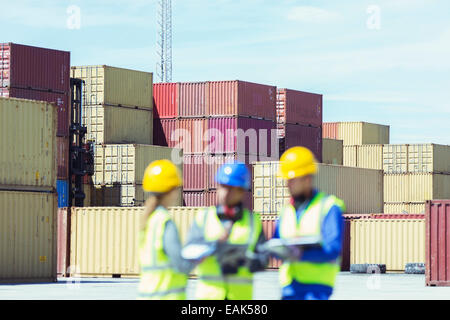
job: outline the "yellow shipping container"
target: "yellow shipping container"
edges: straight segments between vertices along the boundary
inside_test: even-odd
[[[153,111],[112,106],[100,105],[96,106],[87,106],[83,108],[83,123],[87,128],[86,140],[93,141],[98,144],[109,143],[132,143],[153,144]]]
[[[139,247],[139,237],[140,220],[145,208],[91,207],[89,208],[72,208],[71,223],[71,253],[70,258],[71,272],[80,276],[110,276],[114,275],[131,276],[139,276],[140,271],[138,251]],[[174,207],[169,209],[171,216],[179,231],[180,238],[184,242],[196,212],[201,208],[191,207]]]
[[[35,192],[22,192],[0,191],[0,282],[6,283],[45,282],[51,282],[56,281],[57,272],[56,265],[56,229],[57,197],[55,193]]]
[[[334,194],[345,201],[347,208],[347,213],[365,213],[382,212],[383,206],[383,174],[381,170],[377,170],[346,167],[322,164],[319,164],[319,172],[315,180],[315,185],[320,190],[329,194]],[[253,208],[256,213],[267,214],[275,214],[288,202],[290,197],[285,180],[277,177],[279,162],[257,162],[253,164]]]
[[[450,173],[450,146],[431,144],[406,144],[402,145],[389,145],[385,146],[383,151],[384,165],[384,169],[386,173],[396,174],[403,173]]]
[[[405,174],[384,174],[384,202],[391,202],[400,203],[405,202],[424,202],[428,200],[443,199],[450,199],[450,175],[426,173],[409,173]]]
[[[0,185],[5,189],[28,189],[33,190],[44,189],[49,190],[56,187],[56,146],[57,112],[54,106],[47,103],[22,99],[0,98]]]
[[[83,88],[84,106],[103,105],[118,105],[152,110],[153,106],[153,74],[151,73],[102,65],[96,66],[77,66],[71,68],[71,77],[80,78],[86,82]]]
[[[377,144],[389,144],[390,135],[390,127],[388,126],[363,122],[339,122],[338,125],[338,139],[343,140],[343,146],[350,145]]]
[[[366,144],[368,145],[344,146],[343,149],[343,160],[344,166],[364,168],[370,169],[383,170],[383,144]]]
[[[341,140],[337,140],[324,138],[322,146],[323,150],[322,155],[322,162],[326,164],[342,165],[343,163],[343,141]]]
[[[168,159],[178,163],[181,174],[183,173],[183,153],[182,149],[171,148],[159,146],[136,144],[110,144],[106,145],[96,146],[95,153],[95,173],[93,177],[94,184],[101,185],[126,184],[142,184],[143,175],[146,168],[152,161],[163,159]]]
[[[386,264],[387,271],[404,271],[407,263],[425,263],[425,220],[405,219],[356,219],[351,221],[351,229],[350,264]]]
[[[403,213],[408,214],[425,214],[425,202],[421,202],[423,203],[385,203],[384,206],[384,211],[382,212],[389,214],[399,214]]]

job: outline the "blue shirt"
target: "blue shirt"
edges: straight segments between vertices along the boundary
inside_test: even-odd
[[[319,248],[308,249],[304,251],[300,261],[318,263],[323,263],[337,259],[341,255],[343,232],[344,226],[341,209],[335,204],[330,210],[324,219],[321,230],[322,234],[323,245]],[[294,280],[290,285],[283,288],[282,291],[282,295],[284,299],[304,299],[310,296],[321,297],[323,298],[332,294],[332,288],[324,285],[319,285],[303,284]],[[279,221],[278,219],[273,238],[280,238],[279,233]],[[296,211],[297,221],[304,210],[305,206],[303,206]],[[314,195],[318,192],[315,190]]]

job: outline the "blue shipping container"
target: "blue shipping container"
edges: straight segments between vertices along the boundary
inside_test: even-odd
[[[69,193],[69,188],[68,181],[64,180],[57,180],[57,184],[58,204],[58,208],[63,208],[68,207]]]

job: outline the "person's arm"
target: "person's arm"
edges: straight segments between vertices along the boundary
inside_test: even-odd
[[[255,257],[249,261],[249,269],[251,273],[264,270],[267,265],[269,260],[269,255],[264,252],[260,252],[262,251],[258,250],[258,246],[261,245],[266,242],[266,238],[263,232],[261,232],[259,237],[257,243],[255,250]]]
[[[301,259],[301,261],[320,263],[331,261],[336,259],[340,256],[342,248],[342,239],[344,226],[341,209],[335,205],[330,210],[323,222],[322,227],[322,235],[323,243],[321,248],[306,249],[303,253]]]
[[[188,274],[195,266],[195,264],[189,261],[182,258],[181,253],[182,246],[181,245],[177,228],[173,221],[167,221],[165,229],[163,239],[163,247],[164,251],[169,258],[172,265],[178,272],[184,273]]]

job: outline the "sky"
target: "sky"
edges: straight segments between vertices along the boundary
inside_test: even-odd
[[[450,144],[450,0],[349,0],[343,1],[305,0],[172,0],[173,12],[173,81],[243,80],[323,94],[324,104],[324,121],[363,121],[391,125],[391,143],[427,143]],[[71,65],[89,65],[102,64],[154,72],[158,61],[156,51],[158,16],[156,0],[0,0],[0,42],[12,42],[71,51]]]

